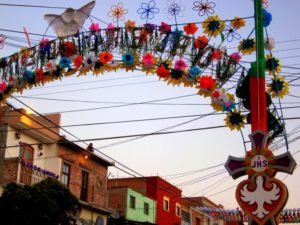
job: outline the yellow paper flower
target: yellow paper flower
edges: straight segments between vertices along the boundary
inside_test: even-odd
[[[241,40],[238,46],[238,50],[242,52],[241,53],[245,55],[248,54],[252,54],[256,49],[256,44],[254,38],[249,38],[251,39],[245,39]]]
[[[274,74],[272,75],[279,74],[281,71],[281,65],[279,59],[278,59],[274,57],[271,56],[273,55],[268,54],[266,57],[265,64],[265,68],[269,73],[270,74]]]
[[[225,25],[224,21],[220,21],[222,20],[217,16],[209,16],[202,24],[202,26],[204,30],[203,32],[208,35],[211,36],[217,37],[218,34],[224,30],[225,26]]]
[[[240,28],[245,26],[246,22],[245,20],[239,17],[237,17],[235,16],[233,20],[231,22],[231,27],[237,30],[240,29]]]
[[[272,78],[272,83],[267,85],[267,92],[274,98],[278,97],[281,98],[282,98],[289,93],[289,83],[287,82],[285,82],[285,78],[283,77]]]
[[[232,110],[234,111],[229,112],[226,114],[226,118],[224,119],[226,123],[226,126],[230,128],[232,130],[236,130],[238,131],[245,126],[246,116],[242,114],[238,111],[236,110]]]

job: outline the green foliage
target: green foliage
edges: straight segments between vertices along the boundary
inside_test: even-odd
[[[10,225],[70,225],[73,217],[77,212],[79,208],[79,203],[77,199],[69,190],[69,189],[58,181],[52,178],[48,178],[32,186],[25,186],[13,183],[7,185],[3,194],[0,198],[0,212],[1,224]]]

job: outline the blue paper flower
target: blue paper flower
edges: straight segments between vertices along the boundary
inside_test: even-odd
[[[123,63],[124,63],[128,66],[130,66],[134,64],[135,58],[133,54],[129,52],[126,52],[122,57],[122,59]]]
[[[32,83],[35,81],[35,76],[33,72],[29,70],[26,70],[23,74],[23,78],[24,80],[29,82]]]
[[[223,105],[223,107],[224,111],[228,112],[234,110],[236,106],[236,103],[235,102],[227,101],[229,102],[225,102]]]
[[[196,79],[196,77],[202,73],[202,70],[195,66],[193,66],[189,71],[188,75],[192,78],[195,79]]]
[[[263,23],[264,27],[265,27],[269,26],[272,20],[272,14],[267,11],[268,10],[263,9],[263,15],[264,19]]]
[[[140,14],[140,18],[142,19],[146,19],[146,21],[149,19],[153,19],[155,14],[158,13],[159,13],[159,8],[156,7],[156,2],[153,0],[151,0],[147,3],[143,2],[141,5],[141,9],[140,7],[137,11],[138,14]]]
[[[68,57],[61,57],[60,61],[59,62],[60,67],[62,68],[66,68],[70,67],[71,61],[72,60]]]

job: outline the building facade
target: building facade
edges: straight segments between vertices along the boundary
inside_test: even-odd
[[[156,201],[156,214],[155,223],[161,225],[181,225],[181,190],[166,181],[158,176],[153,177],[131,178],[109,179],[108,182],[108,188],[110,189],[116,187],[129,187],[134,190]]]
[[[1,126],[7,131],[5,136],[1,135],[0,142],[5,144],[4,158],[0,159],[4,162],[4,170],[0,175],[2,178],[2,186],[12,182],[30,185],[38,182],[49,176],[59,180],[66,185],[75,196],[79,199],[81,206],[81,211],[79,220],[84,224],[94,224],[97,220],[104,225],[107,223],[107,219],[111,212],[108,208],[107,175],[108,167],[114,164],[100,157],[93,153],[92,149],[86,149],[74,143],[59,135],[60,114],[54,114],[45,116],[27,115],[23,109],[19,110],[9,111],[0,115],[2,121]]]

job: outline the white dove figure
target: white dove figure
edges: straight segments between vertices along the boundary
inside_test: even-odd
[[[71,35],[76,34],[83,25],[85,21],[89,16],[91,11],[95,5],[95,1],[92,1],[87,4],[76,10],[72,8],[68,8],[60,15],[52,14],[48,14],[44,15],[44,18],[49,24],[53,29],[58,36],[59,37],[63,37]]]
[[[257,204],[257,208],[252,214],[256,216],[261,219],[262,218],[266,215],[270,213],[269,211],[265,210],[264,206],[264,203],[272,204],[272,201],[278,200],[279,196],[280,198],[279,191],[280,191],[278,186],[274,183],[273,184],[272,190],[268,191],[266,191],[263,187],[263,177],[259,175],[256,179],[257,186],[255,190],[256,191],[250,192],[247,188],[248,184],[244,186],[241,190],[241,199],[251,205],[255,203]]]

